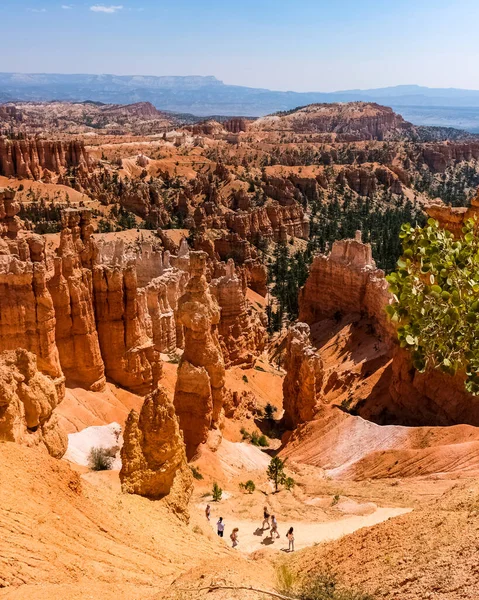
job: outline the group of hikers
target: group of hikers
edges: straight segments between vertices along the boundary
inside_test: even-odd
[[[265,505],[263,514],[262,531],[266,529],[270,529],[270,537],[272,541],[275,535],[277,540],[280,536],[278,530],[278,523],[274,514],[270,515],[267,507]],[[293,527],[290,527],[286,535],[288,542],[288,551],[290,552],[294,551],[294,532]],[[239,542],[239,528],[235,526],[230,535],[230,539],[232,543],[232,547],[235,548]],[[222,516],[218,518],[217,525],[217,533],[219,537],[224,538],[225,524]],[[205,510],[206,519],[210,522],[211,508],[208,503]]]

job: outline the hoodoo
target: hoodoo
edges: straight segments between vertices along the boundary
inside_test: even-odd
[[[192,474],[186,462],[185,446],[173,405],[164,388],[160,387],[147,396],[139,414],[135,410],[131,411],[125,426],[124,441],[121,452],[122,464],[120,475],[123,491],[140,495],[155,499],[166,497],[169,504],[178,515],[186,516],[188,503],[192,490]]]
[[[220,311],[217,301],[211,294],[205,277],[207,254],[201,251],[190,252],[190,277],[184,294],[179,300],[177,313],[179,322],[184,326],[185,336],[184,352],[179,365],[174,402],[184,436],[188,458],[192,457],[200,444],[206,441],[209,430],[220,426],[224,399],[225,371],[224,361],[218,338],[217,327],[220,321]]]

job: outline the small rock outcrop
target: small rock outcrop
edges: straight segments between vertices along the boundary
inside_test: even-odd
[[[192,491],[192,475],[186,461],[185,447],[173,405],[164,388],[160,387],[146,397],[139,415],[132,409],[127,420],[124,433],[124,442],[121,452],[122,465],[120,476],[123,491],[144,496],[153,499],[167,498],[168,505],[180,516],[187,517],[187,507]]]
[[[284,367],[287,373],[283,382],[283,392],[284,422],[287,429],[293,429],[299,424],[312,420],[319,407],[321,396],[321,390],[323,382],[323,368],[321,359],[311,344],[310,339],[310,327],[304,323],[295,323],[288,332]]]
[[[29,446],[44,446],[53,457],[61,458],[66,451],[68,442],[66,434],[60,426],[56,416],[53,411],[63,398],[64,388],[61,382],[56,381],[38,371],[36,356],[22,348],[12,351],[6,351],[0,354],[0,440],[10,441]]]
[[[374,320],[378,333],[387,337],[391,335],[394,329],[384,309],[392,299],[382,270],[376,268],[370,244],[364,244],[361,240],[361,232],[357,231],[355,239],[342,240],[334,242],[329,255],[319,255],[314,258],[307,281],[299,294],[299,320],[311,325],[323,319],[338,315],[362,313]]]
[[[220,309],[216,300],[211,294],[206,278],[206,255],[203,251],[190,252],[190,276],[185,293],[179,300],[177,314],[178,322],[184,326],[184,352],[179,365],[174,400],[175,408],[184,436],[188,460],[194,455],[199,445],[205,442],[210,429],[220,426],[221,422],[224,397],[225,373],[225,366],[219,341],[217,327],[220,321]]]

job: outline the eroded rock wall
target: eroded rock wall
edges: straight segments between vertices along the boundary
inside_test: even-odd
[[[67,448],[67,435],[60,426],[56,416],[53,412],[64,396],[63,380],[54,380],[38,370],[36,356],[24,349],[0,352],[0,440],[10,441],[29,446],[44,446],[53,457],[60,458],[64,454]]]
[[[38,139],[11,140],[0,136],[0,176],[24,178],[38,180],[47,174],[47,172],[59,175],[71,167],[80,168],[86,172],[90,169],[91,165],[90,159],[82,141],[50,141]]]
[[[236,275],[234,263],[230,258],[227,265],[227,271],[225,275],[211,282],[211,289],[217,300],[221,310],[221,315],[218,328],[226,368],[233,365],[253,365],[256,358],[264,349],[266,341],[266,329],[257,312],[252,307],[246,298],[246,284]]]
[[[315,257],[311,266],[309,276],[299,295],[299,320],[311,325],[326,317],[331,317],[357,313],[366,315],[374,320],[379,334],[386,337],[393,335],[393,328],[383,307],[392,300],[383,271],[377,269],[372,256],[371,245],[361,243],[361,236],[359,231],[354,239],[335,241],[329,255],[319,255]]]

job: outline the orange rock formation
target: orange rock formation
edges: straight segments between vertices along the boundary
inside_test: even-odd
[[[221,309],[221,316],[218,328],[226,368],[233,365],[252,365],[259,354],[263,351],[266,340],[266,333],[265,326],[246,298],[246,284],[235,273],[234,261],[229,259],[226,269],[226,275],[212,281],[211,286],[212,291],[216,298]]]
[[[220,321],[220,311],[217,301],[211,294],[205,276],[207,255],[203,252],[190,252],[190,279],[187,284],[185,294],[180,298],[178,306],[178,321],[184,326],[185,334],[184,352],[179,365],[175,393],[174,404],[184,436],[188,458],[192,457],[200,444],[205,442],[210,428],[220,427],[224,398],[225,368],[217,331],[217,327]]]
[[[297,323],[288,330],[287,343],[284,365],[287,372],[283,384],[283,397],[284,419],[285,424],[288,429],[294,429],[298,424],[312,420],[318,409],[321,398],[321,390],[323,383],[323,368],[321,359],[311,344],[310,339],[310,327],[304,323]]]
[[[124,443],[121,450],[122,466],[120,473],[123,491],[157,499],[167,496],[168,504],[175,512],[183,517],[187,516],[187,505],[192,492],[192,475],[186,461],[185,447],[173,404],[169,399],[164,388],[160,387],[146,397],[139,415],[132,409],[126,423],[124,434]]]
[[[0,136],[0,174],[9,177],[29,178],[37,180],[45,176],[48,172],[58,175],[70,167],[79,168],[87,172],[90,168],[91,163],[82,141],[71,141],[67,142],[57,141],[47,141],[39,139],[15,140],[9,140]]]
[[[389,335],[393,328],[384,310],[385,305],[391,301],[383,271],[377,269],[372,256],[371,245],[361,243],[361,233],[357,232],[355,239],[335,241],[329,255],[319,255],[314,258],[308,279],[299,296],[299,305],[300,309],[299,320],[311,324],[318,322],[321,318],[344,315],[350,313],[363,313],[376,320],[379,335]]]
[[[64,390],[62,383],[54,380],[38,371],[36,357],[22,348],[14,351],[6,351],[0,354],[0,440],[14,442],[29,446],[43,445],[53,457],[60,458],[65,452],[67,448],[67,435],[60,426],[56,415],[52,412],[63,398]]]

